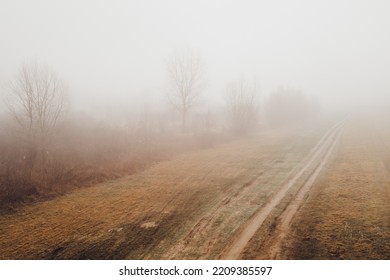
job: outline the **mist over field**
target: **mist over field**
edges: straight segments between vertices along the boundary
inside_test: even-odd
[[[49,65],[67,82],[74,111],[87,110],[109,114],[113,111],[127,111],[134,103],[134,98],[150,97],[162,106],[162,94],[167,83],[165,61],[175,49],[191,48],[200,52],[205,63],[205,73],[208,82],[203,94],[203,107],[209,107],[216,103],[220,105],[226,83],[243,77],[257,80],[263,98],[279,86],[290,86],[319,97],[323,104],[329,108],[359,106],[388,98],[389,84],[387,79],[390,61],[388,50],[390,43],[388,28],[390,4],[386,1],[81,1],[1,1],[0,31],[2,35],[0,77],[2,86],[14,77],[24,60],[38,60]],[[3,95],[8,90],[2,88]]]
[[[299,211],[287,199],[304,201],[320,176],[319,184],[347,184],[340,169],[366,183],[373,179],[359,166],[345,167],[355,161],[381,162],[366,168],[386,182],[389,165],[387,144],[390,113],[390,2],[385,0],[267,1],[166,0],[118,1],[0,0],[0,220],[24,207],[40,207],[42,200],[46,208],[72,212],[82,203],[89,212],[91,205],[84,205],[83,195],[93,201],[104,215],[102,224],[91,222],[101,236],[93,241],[85,237],[91,232],[73,240],[69,231],[62,236],[49,231],[40,235],[51,239],[49,248],[13,253],[11,234],[0,236],[0,245],[11,248],[1,258],[267,258],[382,258],[389,255],[377,247],[369,254],[359,247],[340,252],[333,247],[324,249],[319,245],[327,236],[318,225],[319,235],[312,240],[299,240],[312,228],[295,228],[293,217]],[[318,194],[298,217],[304,223],[319,213],[329,213],[328,217],[318,217],[347,230],[360,223],[350,217],[334,222],[330,217],[336,212],[325,212],[335,205],[322,205]],[[348,240],[380,239],[387,247],[389,238],[385,230],[373,233],[365,227],[365,217]],[[127,251],[108,245],[114,238],[106,233],[128,234],[117,242],[132,248]],[[191,216],[193,224],[183,224],[180,232],[192,232],[182,236],[171,230],[185,216]],[[272,238],[259,244],[272,229],[264,227],[273,219],[281,220]],[[380,214],[373,214],[373,223],[380,224],[390,209],[383,206]],[[108,212],[106,204],[98,204],[105,198],[122,202]],[[243,247],[250,243],[255,248],[271,248],[262,256]],[[50,215],[41,218],[54,224],[63,219],[64,225],[72,220]],[[34,228],[40,226],[4,218],[4,222]],[[159,238],[169,245],[164,253],[157,250]],[[308,249],[300,255],[293,248],[320,248],[314,254]],[[296,238],[285,243],[286,234],[292,227]],[[193,253],[199,242],[210,246]],[[336,176],[320,177],[329,168]],[[226,207],[244,209],[236,213],[225,211]],[[382,189],[372,201],[378,201],[386,191]],[[134,211],[130,218],[114,215]],[[365,148],[369,150],[365,155],[355,151]],[[114,187],[119,185],[130,186],[131,190]],[[113,217],[123,224],[110,224]],[[281,248],[292,249],[282,256]],[[273,210],[278,207],[286,210],[282,213]],[[130,200],[134,209],[125,208]],[[215,232],[225,232],[224,237],[217,236]],[[147,200],[151,192],[158,194]],[[30,246],[32,241],[27,239],[25,246]]]

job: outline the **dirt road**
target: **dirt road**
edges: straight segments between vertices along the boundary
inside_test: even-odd
[[[313,187],[308,198],[295,216],[291,223],[287,234],[281,243],[281,249],[277,255],[281,259],[390,259],[390,146],[390,130],[387,113],[386,118],[379,112],[375,115],[371,114],[353,116],[345,127],[335,154],[332,160]],[[261,253],[262,249],[258,247],[257,252]],[[265,256],[258,255],[259,259]]]
[[[303,164],[293,177],[288,180],[276,195],[275,195],[250,219],[242,227],[234,237],[221,256],[222,259],[238,259],[252,237],[271,213],[282,201],[287,195],[294,185],[299,184],[299,179],[304,176],[307,176],[306,173],[311,167],[316,166],[309,176],[299,188],[295,195],[285,209],[277,219],[274,225],[273,231],[263,243],[261,255],[265,258],[270,259],[277,258],[280,247],[280,243],[287,231],[290,223],[299,208],[305,200],[314,182],[330,157],[339,138],[343,125],[343,121],[330,129],[313,149]]]

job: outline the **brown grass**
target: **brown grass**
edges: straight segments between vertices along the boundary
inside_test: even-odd
[[[390,130],[371,120],[358,119],[353,122],[344,133],[337,156],[315,188],[315,192],[300,212],[293,223],[290,237],[285,242],[285,258],[296,259],[390,259],[390,169],[388,164],[390,160],[390,149],[388,145],[390,138]]]
[[[160,163],[143,172],[86,189],[79,190],[61,197],[22,208],[17,213],[0,216],[0,259],[113,259],[184,258],[188,259],[205,258],[217,258],[229,239],[244,221],[259,208],[266,199],[274,193],[296,165],[307,153],[307,148],[317,141],[324,130],[310,130],[303,128],[299,130],[271,133],[222,145],[217,148],[188,153],[170,161]]]

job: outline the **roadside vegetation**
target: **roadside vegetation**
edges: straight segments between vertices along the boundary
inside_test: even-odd
[[[390,177],[389,128],[382,115],[380,119],[370,116],[356,117],[342,137],[338,152],[330,166],[316,185],[310,198],[298,214],[285,241],[282,258],[297,259],[390,259],[390,230],[389,215],[390,211],[389,196]]]
[[[231,82],[225,89],[221,89],[222,109],[214,108],[201,93],[211,81],[207,81],[204,70],[204,62],[200,54],[190,49],[175,53],[167,59],[167,87],[163,95],[162,103],[157,108],[137,108],[133,106],[121,118],[111,119],[100,118],[87,113],[76,113],[71,110],[72,104],[70,99],[68,86],[61,76],[48,66],[37,62],[22,64],[19,72],[10,83],[4,98],[5,110],[0,119],[0,201],[1,209],[9,209],[20,203],[50,198],[74,189],[135,173],[164,160],[170,159],[182,152],[213,147],[216,144],[263,131],[267,122],[277,127],[294,124],[305,122],[314,111],[309,111],[311,104],[303,93],[290,89],[271,94],[269,101],[262,106],[266,108],[261,113],[260,92],[255,81],[249,82],[243,79]],[[275,123],[275,113],[280,114],[282,109],[285,116]],[[285,104],[286,95],[291,105]],[[206,109],[201,108],[206,103]],[[300,115],[296,116],[298,110]]]

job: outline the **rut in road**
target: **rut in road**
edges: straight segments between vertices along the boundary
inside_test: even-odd
[[[278,220],[278,226],[272,236],[267,240],[264,243],[263,249],[261,254],[262,258],[271,259],[277,259],[281,257],[281,248],[282,242],[288,232],[290,224],[293,219],[295,215],[306,199],[309,192],[316,179],[330,157],[336,145],[340,132],[340,131],[334,136],[334,140],[331,146],[326,153],[325,157],[323,158],[314,171],[307,180],[291,202],[281,215]]]
[[[275,207],[281,202],[288,192],[297,182],[303,175],[307,171],[315,165],[318,165],[293,199],[294,203],[289,205],[281,215],[279,222],[282,222],[283,228],[285,230],[279,232],[285,232],[295,213],[303,202],[311,186],[329,158],[340,135],[343,122],[341,122],[332,127],[321,139],[318,143],[312,150],[305,161],[303,167],[289,180],[286,183],[276,195],[272,197],[268,203],[264,206],[248,220],[238,232],[221,255],[220,259],[238,259],[243,251],[245,247]],[[274,240],[275,246],[268,245],[273,248],[271,253],[272,257],[276,257],[279,251],[280,241],[284,235],[278,233]]]

